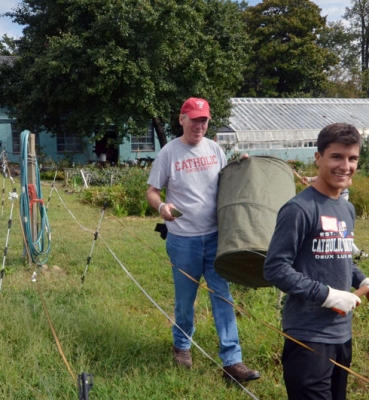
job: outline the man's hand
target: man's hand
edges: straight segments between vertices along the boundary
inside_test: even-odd
[[[301,183],[307,186],[309,186],[309,183],[311,182],[311,178],[306,177],[302,177],[300,181]],[[309,181],[310,178],[310,182]]]
[[[345,291],[339,290],[334,289],[328,286],[329,290],[328,296],[325,301],[322,305],[322,307],[331,308],[335,309],[335,311],[340,312],[346,314],[351,311],[357,306],[361,304],[361,300],[358,296],[353,293]]]
[[[160,206],[160,208],[159,213],[164,220],[168,221],[172,221],[176,218],[172,215],[171,210],[175,208],[173,204],[171,203],[162,203]]]

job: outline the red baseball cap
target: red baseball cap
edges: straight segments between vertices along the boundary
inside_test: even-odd
[[[211,119],[210,112],[210,108],[208,103],[207,100],[199,98],[188,98],[183,104],[181,110],[181,114],[186,114],[191,119],[199,118],[202,117],[206,117],[210,119]]]

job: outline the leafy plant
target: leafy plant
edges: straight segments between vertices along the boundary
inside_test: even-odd
[[[56,180],[63,180],[65,179],[65,175],[63,171],[62,170],[50,169],[41,169],[40,174],[41,181],[42,180],[54,180],[54,176],[55,177],[55,181]],[[56,178],[55,176],[55,172],[56,174]]]
[[[294,160],[287,160],[287,162],[294,170],[299,171],[305,169],[306,167],[305,163],[300,160],[296,159]]]
[[[240,152],[235,152],[229,157],[228,162],[231,162],[236,160],[241,157],[242,153]]]
[[[363,138],[363,142],[362,147],[360,153],[359,162],[358,167],[363,174],[368,175],[369,175],[369,141],[368,137],[364,137],[366,138]]]
[[[94,205],[101,206],[106,203],[108,207],[112,207],[117,215],[148,216],[152,215],[156,212],[149,205],[146,199],[147,182],[149,171],[145,169],[137,167],[119,168],[89,169],[91,178],[90,179],[91,185],[98,185],[85,190],[84,197],[85,201]]]
[[[368,217],[369,205],[369,195],[368,197],[369,189],[369,183],[368,178],[365,174],[361,173],[357,173],[354,177],[352,186],[349,187],[349,200],[354,206],[358,217],[365,219]]]
[[[120,204],[118,203],[114,205],[113,209],[114,215],[115,215],[119,218],[124,216],[128,216],[127,215],[125,208]]]

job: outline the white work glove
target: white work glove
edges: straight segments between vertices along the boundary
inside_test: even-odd
[[[359,287],[361,288],[363,286],[369,286],[369,278],[365,278],[360,284]]]
[[[322,307],[333,308],[337,311],[346,314],[351,311],[357,306],[361,304],[361,300],[358,296],[353,293],[346,291],[338,290],[328,287],[329,293],[325,301],[322,305]]]

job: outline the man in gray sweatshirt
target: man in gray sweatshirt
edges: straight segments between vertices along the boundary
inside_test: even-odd
[[[297,340],[306,344],[309,349],[290,339],[285,340],[282,358],[285,382],[289,400],[333,400],[346,400],[347,374],[345,369],[333,363],[330,359],[349,368],[352,355],[351,335],[352,311],[361,301],[359,297],[350,292],[351,287],[358,288],[369,284],[369,279],[352,261],[352,248],[354,240],[355,211],[353,205],[340,196],[341,190],[348,187],[357,168],[362,137],[354,126],[342,122],[326,126],[318,135],[315,159],[318,166],[318,176],[311,186],[307,188],[284,205],[279,212],[275,230],[268,251],[264,267],[264,278],[287,295],[283,311],[283,329],[285,333]]]

